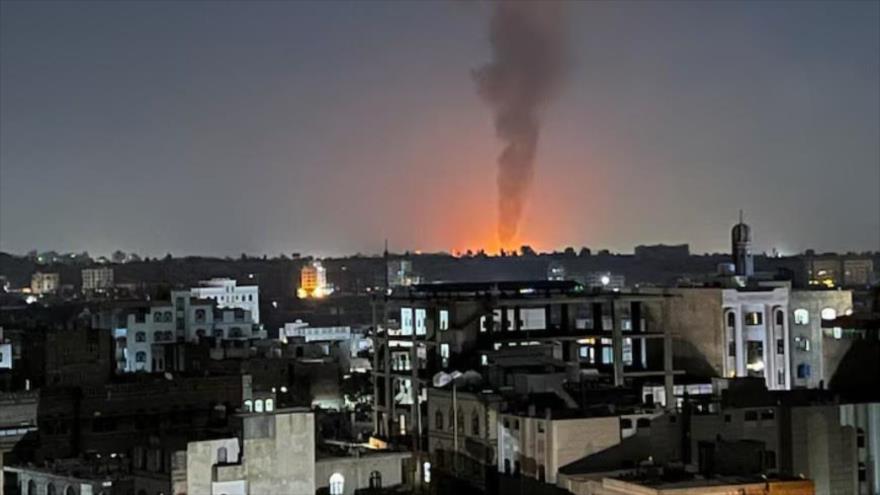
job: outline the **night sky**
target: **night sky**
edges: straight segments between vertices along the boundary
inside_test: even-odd
[[[410,2],[1,2],[0,24],[0,250],[23,253],[31,249],[86,250],[97,256],[118,249],[149,255],[223,255],[304,252],[322,255],[381,251],[386,236],[394,249],[449,250],[494,245],[496,230],[496,157],[500,149],[491,111],[478,95],[471,72],[490,61],[487,3],[443,0]],[[741,207],[753,227],[756,250],[870,250],[880,246],[880,2],[653,2],[631,1],[567,3],[572,68],[562,92],[544,111],[535,177],[518,240],[544,250],[584,245],[628,252],[639,243],[690,243],[693,251],[728,251],[728,233]]]

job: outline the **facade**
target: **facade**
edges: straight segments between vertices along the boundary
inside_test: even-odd
[[[299,320],[292,323],[285,323],[280,333],[287,339],[304,339],[305,342],[322,341],[340,341],[352,339],[352,330],[350,326],[311,327],[308,323]]]
[[[284,409],[265,414],[255,413],[242,415],[242,436],[192,442],[187,445],[185,468],[185,493],[177,488],[174,493],[217,495],[303,494],[326,493],[332,495],[352,495],[359,489],[397,486],[403,482],[402,461],[410,456],[402,453],[364,453],[359,456],[320,456],[316,451],[314,414],[307,410]]]
[[[804,261],[806,272],[806,279],[810,285],[830,288],[839,287],[865,287],[877,281],[873,260],[866,256],[827,254],[829,255],[808,255],[804,257]]]
[[[224,278],[214,278],[200,283],[200,287],[195,287],[190,290],[192,297],[199,299],[207,299],[215,301],[219,308],[239,308],[249,312],[254,323],[260,323],[259,296],[259,286],[254,285],[248,286],[239,286],[234,279]]]
[[[810,480],[765,478],[755,477],[749,480],[737,477],[707,479],[703,478],[674,481],[664,481],[658,477],[653,479],[617,479],[613,478],[572,480],[567,487],[574,495],[629,495],[633,494],[646,495],[725,495],[733,494],[744,495],[811,495],[815,493],[813,484]]]
[[[83,292],[88,292],[105,291],[114,288],[114,268],[107,266],[100,266],[102,267],[88,268],[81,270],[82,278],[82,288]]]
[[[326,269],[319,261],[314,261],[303,266],[300,272],[300,285],[297,291],[298,298],[320,298],[329,295],[332,291],[327,282]]]
[[[572,282],[539,281],[486,283],[434,284],[415,286],[388,296],[382,307],[384,318],[376,322],[377,333],[374,337],[374,430],[379,437],[412,443],[414,450],[425,451],[429,424],[427,391],[434,375],[439,371],[470,370],[489,376],[495,360],[510,352],[546,349],[570,382],[575,383],[586,377],[604,376],[618,387],[632,380],[661,379],[671,392],[675,372],[672,368],[672,336],[663,326],[662,298],[650,295],[609,292],[588,292],[579,284]]]
[[[36,272],[32,275],[31,282],[31,292],[35,294],[51,294],[58,291],[60,287],[60,277],[59,273],[52,273]]]
[[[183,342],[197,342],[211,338],[217,345],[244,348],[246,343],[267,338],[265,330],[253,320],[249,311],[239,308],[218,308],[214,300],[191,298],[189,291],[172,291],[172,301],[124,311],[117,315],[117,323],[113,330],[117,372],[161,372],[171,368],[170,361],[172,355],[169,346]]]
[[[827,338],[821,322],[852,311],[852,293],[848,291],[806,290],[791,289],[787,284],[777,283],[734,288],[685,288],[667,289],[662,292],[673,297],[666,299],[668,323],[676,334],[676,366],[702,377],[762,377],[769,389],[816,388],[828,383],[834,371],[829,364],[839,362],[846,350],[842,346],[826,349]]]

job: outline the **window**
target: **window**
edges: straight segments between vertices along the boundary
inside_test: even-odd
[[[155,312],[153,316],[153,321],[155,322],[159,322],[163,321],[163,318],[162,313],[158,312]]]
[[[777,326],[783,326],[784,324],[784,315],[783,311],[779,310],[778,309],[775,313],[775,322]]]
[[[750,312],[745,314],[745,324],[751,326],[761,325],[763,322],[763,317],[762,313],[758,312]]]
[[[254,403],[254,408],[255,412],[260,413],[264,412],[264,403],[262,399],[256,399]]]
[[[832,320],[836,318],[837,318],[837,311],[834,310],[834,308],[826,308],[822,310],[822,319],[825,320]]]
[[[142,331],[138,331],[140,332],[136,332],[135,338],[136,342],[146,342],[146,333]]]
[[[195,318],[197,322],[204,322],[206,318],[206,311],[203,309],[197,309],[195,312]]]
[[[732,421],[732,417],[731,414],[725,414],[724,419],[725,423],[729,423]]]
[[[799,336],[795,338],[796,349],[803,352],[809,352],[811,348],[810,342],[809,338]]]
[[[519,423],[518,419],[514,419],[513,422],[513,429],[517,431],[519,431]]]
[[[274,409],[274,400],[271,398],[269,398],[265,400],[265,411],[268,412],[272,412]]]
[[[779,338],[781,339],[777,339],[777,354],[782,355],[784,355],[785,351],[785,345],[784,339]]]
[[[224,464],[228,462],[228,452],[226,447],[220,447],[217,451],[217,464]]]
[[[727,313],[727,325],[730,329],[735,327],[735,317],[736,319],[735,313],[731,311]]]
[[[758,415],[756,411],[746,411],[745,416],[745,421],[752,422],[757,421],[758,417]]]
[[[476,436],[480,436],[480,419],[479,414],[476,410],[472,412],[471,425],[471,431],[472,435]]]
[[[621,430],[622,429],[631,429],[633,426],[632,420],[629,418],[621,418],[620,423]]]
[[[214,338],[223,338],[224,334],[223,330],[220,328],[215,328],[212,333]]]
[[[441,411],[438,409],[435,413],[435,423],[434,425],[436,430],[442,430],[443,428],[443,415]]]
[[[543,421],[538,421],[537,424],[537,432],[539,433],[543,433],[545,432],[545,428],[544,423]]]
[[[865,448],[866,445],[866,441],[865,432],[862,428],[858,428],[857,431],[857,447],[860,448]]]
[[[343,495],[344,491],[344,478],[342,474],[338,473],[334,473],[330,476],[329,483],[329,495]]]
[[[36,483],[32,480],[30,480],[27,485],[27,490],[26,495],[37,495],[37,490]]]
[[[173,320],[171,311],[167,311],[165,312],[164,313],[164,321],[166,322],[170,322]]]
[[[449,326],[449,310],[439,310],[439,329],[442,331],[448,330]]]
[[[147,355],[145,351],[140,351],[136,353],[136,362],[141,363],[145,363],[147,359]]]
[[[382,477],[380,471],[373,471],[370,473],[369,484],[369,488],[373,489],[377,489],[382,488]]]
[[[797,325],[805,325],[809,324],[809,313],[806,309],[800,308],[794,311],[794,323]]]
[[[775,411],[772,409],[768,409],[761,412],[761,419],[764,420],[771,421],[775,419]]]
[[[57,491],[55,486],[54,483],[49,482],[47,486],[47,492],[46,490],[47,495],[57,495]]]
[[[797,366],[797,378],[802,379],[806,379],[810,378],[811,374],[811,370],[810,365],[805,363],[802,363]]]
[[[457,422],[457,429],[459,434],[464,434],[464,416],[463,412],[460,408],[457,412],[456,416]]]
[[[650,419],[646,418],[639,418],[636,424],[638,428],[650,428],[651,424],[651,423]]]
[[[424,483],[429,484],[430,484],[431,480],[431,463],[429,462],[424,462],[423,465],[423,479]]]
[[[445,343],[441,343],[440,348],[441,366],[445,368],[448,366],[449,354],[449,344]]]
[[[244,401],[244,407],[246,412],[252,412],[253,410],[253,401],[249,399]]]
[[[867,473],[866,464],[862,462],[858,462],[858,480],[859,482],[863,482],[867,481]]]

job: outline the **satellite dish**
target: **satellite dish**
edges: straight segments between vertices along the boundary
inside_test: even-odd
[[[435,387],[444,387],[458,378],[462,376],[462,372],[454,371],[450,373],[446,373],[441,371],[434,375],[433,379],[433,383]]]

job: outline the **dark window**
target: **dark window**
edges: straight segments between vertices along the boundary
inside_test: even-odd
[[[382,487],[382,477],[380,471],[372,471],[370,474],[369,484],[369,488],[374,489],[378,489]]]
[[[732,328],[735,327],[735,313],[731,312],[727,312],[727,323],[728,327]]]
[[[440,430],[444,429],[443,428],[443,416],[442,412],[438,410],[435,414],[435,429]]]
[[[745,414],[745,420],[748,421],[757,421],[758,417],[758,415],[756,411],[747,411]]]
[[[761,419],[764,420],[774,420],[775,418],[775,411],[772,409],[768,409],[761,412]]]
[[[217,452],[217,463],[220,464],[224,464],[228,462],[228,452],[226,448],[227,447],[220,447]]]
[[[646,418],[639,418],[636,423],[638,428],[650,428],[651,424],[651,423],[650,419]]]
[[[866,442],[865,433],[863,429],[859,428],[857,430],[857,447],[860,448],[865,448],[866,444]]]
[[[786,352],[785,351],[784,339],[777,339],[777,354],[782,355]]]
[[[475,410],[472,414],[472,433],[475,437],[480,435],[480,420],[479,413]]]
[[[628,418],[621,418],[620,423],[621,430],[622,429],[628,429],[632,428],[633,424],[632,425],[632,420]]]
[[[774,451],[765,451],[764,456],[765,464],[765,468],[770,469],[776,469],[776,455]]]
[[[776,314],[776,325],[781,326],[784,324],[784,315],[782,311],[777,311]]]
[[[135,338],[136,342],[145,342],[146,340],[146,333],[142,331],[140,331],[136,333]]]
[[[863,482],[867,481],[867,471],[865,463],[860,462],[858,465],[858,480],[859,482]]]
[[[798,365],[797,370],[797,377],[800,379],[806,379],[810,377],[811,373],[810,364],[803,363]]]

